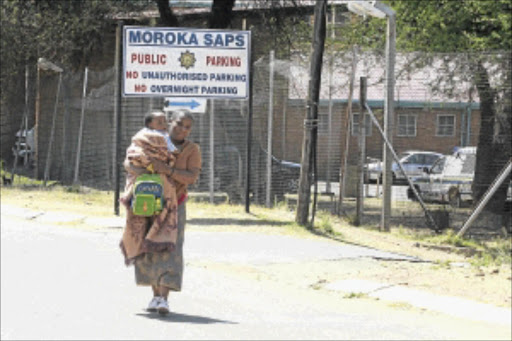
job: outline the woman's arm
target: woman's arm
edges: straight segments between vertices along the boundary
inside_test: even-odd
[[[190,185],[194,183],[197,179],[199,175],[200,169],[198,168],[193,168],[188,170],[184,170],[176,169],[172,168],[175,170],[172,173],[171,177],[176,181],[183,184]]]
[[[198,168],[182,169],[178,169],[171,167],[164,162],[157,160],[151,160],[156,173],[163,174],[169,176],[176,181],[183,184],[189,185],[194,183],[197,179],[199,175],[200,169]]]

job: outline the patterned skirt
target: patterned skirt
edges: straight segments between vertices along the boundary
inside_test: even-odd
[[[137,285],[146,286],[164,286],[170,288],[171,291],[181,291],[184,267],[183,254],[184,234],[186,219],[186,203],[178,204],[178,233],[175,250],[171,252],[147,253],[142,256],[135,261],[135,279]]]

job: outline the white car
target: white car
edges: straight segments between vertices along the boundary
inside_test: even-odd
[[[428,151],[418,151],[410,150],[402,153],[399,157],[403,168],[407,176],[410,177],[418,176],[422,175],[425,168],[429,168],[444,154]],[[366,165],[367,178],[371,181],[378,181],[382,183],[382,176],[383,162],[377,161]],[[392,167],[393,181],[406,179],[396,162],[393,162]]]
[[[429,169],[425,169],[423,176],[412,178],[414,185],[424,200],[432,202],[449,203],[455,207],[460,207],[463,203],[467,203],[473,201],[471,187],[474,175],[476,160],[476,149],[470,150],[459,151],[451,155],[444,156],[435,162],[435,164]],[[408,198],[415,199],[410,187],[408,191]]]

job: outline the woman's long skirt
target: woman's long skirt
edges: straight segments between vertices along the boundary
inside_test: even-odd
[[[164,286],[169,288],[173,291],[181,291],[184,267],[183,256],[184,233],[186,220],[186,203],[178,204],[178,235],[175,250],[171,252],[149,253],[145,254],[135,261],[135,277],[137,285],[146,286],[154,285],[155,286]]]

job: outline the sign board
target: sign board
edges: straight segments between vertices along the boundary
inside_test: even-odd
[[[123,35],[123,97],[189,97],[247,99],[249,92],[249,80],[251,36],[250,31],[234,31],[201,29],[124,26]]]
[[[205,98],[183,97],[166,97],[164,101],[164,110],[167,111],[177,110],[181,109],[186,110],[192,113],[206,113],[207,99]]]

